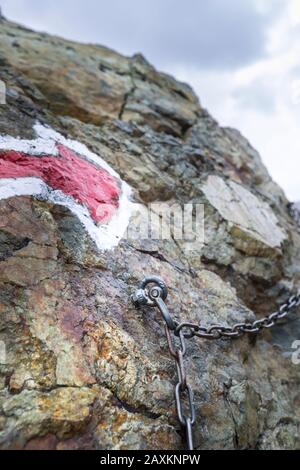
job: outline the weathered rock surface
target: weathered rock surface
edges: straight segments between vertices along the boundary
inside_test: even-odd
[[[161,319],[155,309],[136,311],[130,303],[130,295],[143,275],[160,274],[171,288],[168,303],[177,320],[189,320],[206,324],[220,322],[226,324],[257,318],[275,308],[300,286],[300,230],[282,190],[271,180],[258,154],[237,131],[221,127],[201,106],[190,87],[156,71],[140,54],[128,59],[104,47],[79,44],[29,30],[1,19],[0,26],[0,77],[7,86],[7,105],[0,105],[0,136],[36,139],[33,127],[37,120],[70,138],[78,140],[108,163],[133,189],[134,200],[142,204],[158,201],[205,204],[205,244],[198,249],[186,250],[183,241],[152,241],[140,243],[124,239],[112,251],[99,251],[75,215],[68,209],[37,197],[19,196],[0,200],[0,339],[5,346],[6,356],[2,358],[0,386],[0,444],[2,448],[97,449],[180,449],[184,446],[174,407],[173,388],[176,370],[168,352]],[[195,442],[198,449],[219,448],[300,449],[300,368],[291,361],[292,342],[300,337],[300,321],[294,316],[290,322],[265,332],[256,340],[246,337],[233,341],[190,340],[187,359],[189,379],[194,389],[198,419],[195,429]]]

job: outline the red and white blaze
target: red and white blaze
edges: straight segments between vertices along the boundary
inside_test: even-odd
[[[0,199],[24,195],[40,196],[51,202],[66,206],[77,216],[96,243],[99,249],[110,249],[117,245],[127,228],[133,204],[129,201],[130,188],[108,164],[82,144],[74,140],[67,139],[50,128],[37,124],[33,127],[38,137],[34,140],[28,140],[15,138],[8,136],[0,136]]]

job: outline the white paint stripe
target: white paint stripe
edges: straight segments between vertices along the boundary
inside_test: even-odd
[[[65,137],[51,128],[43,125],[38,122],[34,125],[34,130],[38,138],[30,140],[17,138],[9,136],[0,136],[0,150],[12,150],[37,156],[49,155],[58,156],[58,151],[56,145],[58,143],[62,144],[85,158],[89,161],[104,169],[117,179],[121,179],[120,178],[117,172],[99,156],[88,149],[87,146],[75,140],[65,138]]]
[[[38,137],[37,141],[38,140],[42,140],[50,146],[52,142],[57,142],[69,148],[80,155],[84,157],[89,161],[96,164],[101,167],[107,171],[113,176],[119,179],[120,178],[117,172],[99,156],[88,149],[86,145],[74,140],[66,138],[59,133],[55,131],[51,128],[40,124],[39,122],[34,125],[34,129]]]
[[[0,179],[0,199],[5,199],[16,196],[35,195],[41,195],[45,189],[45,183],[38,178],[32,177],[26,178],[20,178],[16,179],[12,178],[8,178]]]
[[[108,250],[116,247],[124,234],[127,228],[134,204],[128,198],[128,192],[123,192],[120,201],[120,206],[117,212],[108,224],[99,225],[95,224],[89,213],[88,209],[75,201],[73,197],[67,195],[59,190],[54,190],[48,186],[45,182],[38,178],[32,177],[13,179],[15,178],[0,179],[0,199],[5,199],[16,196],[38,196],[46,200],[66,207],[75,215],[76,215],[96,244],[99,250]],[[127,184],[126,187],[130,189]]]
[[[48,155],[53,155],[57,157],[58,153],[55,142],[52,140],[46,140],[42,138],[38,138],[34,140],[24,140],[16,138],[9,136],[0,136],[0,150],[15,150],[15,151],[37,156]]]
[[[27,178],[20,178],[0,179],[0,199],[4,199],[15,196],[27,195],[38,196],[42,197],[54,203],[62,205],[69,208],[81,221],[100,250],[110,249],[117,245],[127,229],[132,212],[135,204],[130,201],[132,191],[128,184],[121,180],[117,172],[110,167],[103,159],[96,154],[92,152],[83,144],[75,140],[65,138],[65,137],[51,128],[43,125],[38,122],[33,127],[38,138],[32,140],[16,138],[9,136],[0,136],[0,150],[12,150],[36,156],[50,155],[54,156],[58,156],[57,142],[62,144],[82,156],[87,160],[101,167],[121,182],[121,193],[119,201],[119,207],[117,211],[110,221],[106,224],[99,225],[95,224],[88,211],[88,209],[76,202],[72,197],[65,195],[62,191],[54,190],[48,186],[45,182],[38,178],[31,177]]]

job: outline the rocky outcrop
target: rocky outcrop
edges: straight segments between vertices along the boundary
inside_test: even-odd
[[[80,44],[32,31],[2,19],[0,25],[0,78],[6,85],[6,105],[0,105],[0,337],[2,348],[0,392],[0,442],[2,448],[29,449],[183,449],[182,434],[177,422],[173,394],[175,367],[168,351],[161,319],[154,309],[135,310],[129,297],[145,274],[159,274],[166,280],[170,291],[168,303],[175,318],[208,324],[218,322],[226,324],[257,318],[275,308],[300,286],[300,231],[284,193],[270,178],[258,154],[238,131],[222,127],[204,110],[190,87],[156,71],[140,54],[128,58],[101,46]],[[194,389],[198,420],[195,429],[195,443],[198,449],[221,448],[295,449],[300,447],[300,369],[291,359],[293,341],[300,338],[300,323],[295,314],[290,321],[263,333],[259,338],[245,337],[235,341],[190,340],[187,357],[189,379]],[[127,225],[131,203],[145,206],[156,201],[205,204],[205,242],[190,249],[183,240],[145,240],[118,238],[118,231],[112,223],[107,233],[100,223],[117,203],[119,210],[118,227]],[[94,164],[102,172],[100,190],[106,189],[107,198],[94,192],[80,169]],[[101,211],[96,222],[90,209],[91,200],[101,202]],[[54,158],[57,172],[53,177],[51,161],[48,174],[40,159]],[[131,217],[130,228],[135,230],[135,219]],[[107,245],[100,245],[108,232]]]
[[[294,204],[293,203],[292,210],[292,214],[294,218],[297,222],[300,227],[300,203],[298,202]]]

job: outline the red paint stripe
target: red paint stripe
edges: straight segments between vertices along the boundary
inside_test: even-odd
[[[94,220],[102,223],[108,220],[114,213],[119,206],[120,189],[117,180],[105,170],[81,158],[74,152],[65,146],[58,144],[57,148],[59,152],[59,156],[34,156],[15,151],[4,151],[0,152],[0,178],[37,177],[41,179],[51,187],[62,191],[67,195],[71,196],[78,202],[86,206]]]

